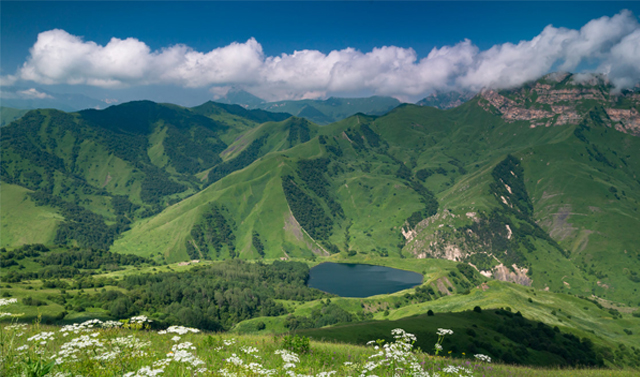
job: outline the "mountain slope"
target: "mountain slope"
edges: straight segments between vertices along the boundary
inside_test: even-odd
[[[442,258],[468,263],[486,276],[549,290],[604,297],[630,303],[639,284],[640,259],[636,248],[640,218],[638,214],[640,138],[634,136],[635,113],[640,99],[634,92],[611,95],[605,82],[569,83],[570,78],[547,77],[520,88],[502,92],[486,91],[450,111],[404,104],[381,116],[357,114],[323,127],[297,117],[257,125],[242,108],[234,107],[232,114],[213,102],[194,109],[148,103],[127,104],[103,112],[89,111],[76,114],[33,112],[7,128],[3,142],[3,181],[40,190],[33,198],[40,204],[54,203],[64,217],[81,212],[96,229],[102,229],[101,246],[115,239],[113,251],[154,257],[157,261],[204,259],[313,257],[322,253],[406,258]],[[100,219],[50,199],[51,195],[90,210]],[[79,240],[68,235],[60,240]],[[17,124],[28,133],[17,132]]]
[[[422,106],[426,106],[435,107],[444,110],[453,108],[459,106],[473,98],[475,95],[475,93],[466,91],[452,91],[450,92],[435,92],[421,100],[416,103],[416,105]]]
[[[20,118],[29,111],[28,110],[24,110],[7,107],[2,106],[0,109],[0,127],[3,127]]]
[[[538,287],[619,299],[631,300],[636,277],[633,273],[640,260],[630,246],[638,240],[632,229],[638,228],[637,202],[638,166],[632,161],[637,154],[639,139],[609,128],[594,115],[598,104],[584,111],[585,122],[546,128],[532,127],[530,120],[513,120],[487,109],[481,96],[449,111],[404,104],[382,117],[357,115],[313,131],[310,140],[289,149],[284,140],[287,123],[267,123],[251,131],[236,142],[240,151],[263,137],[272,145],[261,160],[218,180],[206,190],[189,199],[202,201],[202,205],[225,206],[215,212],[238,226],[228,226],[235,241],[210,249],[209,258],[229,258],[227,248],[236,247],[241,258],[255,258],[259,248],[250,243],[253,232],[249,220],[254,215],[273,223],[273,229],[256,229],[266,257],[299,256],[309,256],[307,240],[296,240],[288,253],[282,231],[289,211],[314,242],[315,252],[338,252],[411,257],[437,257],[468,262],[488,276]],[[171,208],[154,227],[160,228],[177,221],[182,224],[174,248],[184,259],[190,235],[203,231],[196,226],[204,214],[176,216]],[[130,244],[142,245],[161,235],[147,236],[149,228],[135,227],[116,243],[117,251],[149,253],[156,246],[132,248]],[[263,201],[273,206],[268,212],[258,207],[244,211],[244,200],[257,192],[263,193]],[[269,176],[269,191],[255,180],[256,171]],[[232,145],[226,153],[230,162],[241,156]],[[222,194],[233,185],[234,195]],[[591,183],[581,181],[575,177],[590,177]],[[210,223],[210,234],[220,232]],[[180,258],[165,255],[170,261]]]
[[[340,120],[358,113],[373,115],[382,115],[401,104],[396,98],[373,96],[368,98],[330,98],[326,100],[295,100],[272,102],[260,104],[255,107],[274,112],[284,112],[292,114],[296,116],[305,118],[317,124],[324,125]]]
[[[233,122],[225,123],[175,105],[162,105],[147,101],[138,101],[111,107],[104,110],[87,110],[76,113],[66,113],[55,110],[33,110],[9,126],[3,128],[1,177],[3,182],[19,185],[34,191],[28,195],[39,205],[46,205],[56,207],[65,220],[58,226],[50,223],[56,230],[55,243],[79,242],[83,246],[106,248],[132,221],[158,213],[169,203],[173,203],[200,190],[204,184],[195,175],[223,162],[219,155],[228,146],[222,139],[237,131]],[[218,116],[242,120],[247,130],[258,125],[252,120],[220,110]],[[259,111],[259,115],[279,119],[284,115]]]

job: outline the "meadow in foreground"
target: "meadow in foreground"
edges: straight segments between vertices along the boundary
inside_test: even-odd
[[[619,376],[632,375],[624,371],[619,372],[600,370],[575,371],[565,370],[544,371],[491,365],[491,359],[487,355],[476,354],[474,362],[437,356],[447,351],[442,347],[445,337],[454,333],[449,329],[438,329],[438,339],[433,348],[434,357],[414,347],[415,336],[400,329],[391,330],[394,341],[371,340],[366,347],[337,344],[310,342],[308,338],[295,336],[274,337],[260,336],[246,336],[233,337],[228,334],[204,334],[198,329],[174,325],[159,331],[151,331],[150,320],[145,316],[138,316],[122,321],[102,321],[95,319],[81,323],[58,327],[41,325],[38,321],[31,325],[15,322],[20,315],[0,312],[0,318],[13,318],[12,323],[0,326],[0,375],[35,377],[119,376],[126,377],[165,376],[280,376],[303,377],[356,376],[424,376],[531,376],[546,375],[589,376],[604,375]],[[0,307],[15,304],[17,299],[0,299]]]

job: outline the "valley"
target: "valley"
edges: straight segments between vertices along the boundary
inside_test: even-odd
[[[213,102],[190,108],[144,101],[70,113],[49,109],[31,110],[1,129],[2,293],[17,300],[22,322],[39,319],[46,323],[74,323],[93,318],[107,320],[146,315],[158,326],[184,325],[204,330],[259,335],[295,332],[312,338],[361,344],[387,336],[392,328],[401,327],[427,340],[419,346],[426,350],[438,327],[459,327],[447,346],[461,358],[463,352],[479,352],[505,363],[546,366],[640,366],[639,236],[640,222],[640,139],[638,133],[640,98],[636,90],[613,95],[609,84],[597,77],[586,83],[571,75],[551,75],[515,89],[442,97],[457,104],[447,109],[398,103],[383,111],[315,122],[290,104],[281,103],[287,113]],[[325,262],[386,266],[421,274],[423,283],[397,292],[361,298],[336,296],[308,287],[309,269]],[[564,346],[585,353],[553,358],[539,344]],[[524,338],[517,333],[535,330],[539,337]]]

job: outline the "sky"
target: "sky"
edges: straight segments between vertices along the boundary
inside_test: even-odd
[[[3,88],[2,96],[45,97],[51,93],[81,93],[95,98],[122,101],[144,99],[193,105],[224,95],[231,88],[241,88],[267,100],[386,95],[412,103],[437,90],[478,90],[485,87],[503,88],[516,86],[552,71],[606,72],[617,89],[632,87],[640,81],[640,2],[214,2],[96,2],[12,2],[3,0],[0,5],[0,82]]]

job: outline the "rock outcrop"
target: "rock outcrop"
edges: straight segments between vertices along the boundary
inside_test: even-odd
[[[530,128],[570,125],[579,123],[587,116],[595,100],[606,112],[609,119],[603,119],[606,126],[613,127],[619,131],[640,137],[640,93],[636,90],[616,94],[611,92],[611,87],[606,77],[597,75],[579,75],[573,76],[567,73],[557,73],[549,75],[532,85],[526,85],[519,89],[500,91],[485,89],[480,92],[478,104],[484,109],[501,116],[505,120],[509,122],[520,121],[530,121]],[[626,108],[617,108],[622,102]]]

